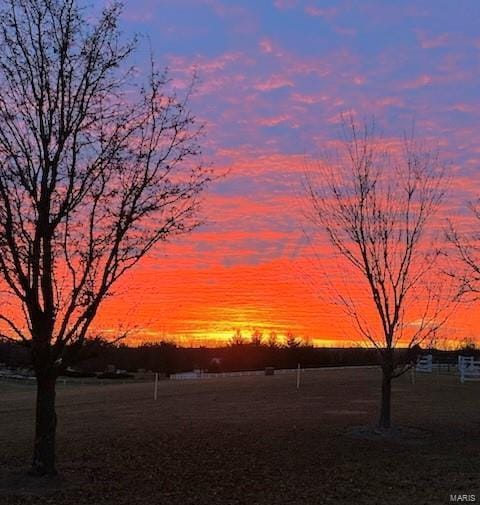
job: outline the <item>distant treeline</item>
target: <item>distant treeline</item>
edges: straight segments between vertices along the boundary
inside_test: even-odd
[[[285,346],[249,343],[231,343],[222,347],[209,348],[205,347],[191,348],[182,347],[170,342],[144,344],[137,347],[131,347],[125,344],[113,345],[101,340],[90,341],[81,351],[76,362],[77,367],[88,372],[105,371],[109,365],[131,372],[135,372],[141,369],[168,374],[199,369],[211,372],[258,370],[268,367],[281,368],[293,368],[300,364],[305,368],[313,367],[375,365],[379,364],[378,353],[374,348],[322,348],[300,344]],[[455,363],[458,354],[479,355],[480,351],[471,347],[454,351],[423,350],[418,347],[410,350],[396,349],[397,362],[406,362],[415,361],[419,354],[434,353],[434,361]],[[0,362],[11,367],[30,367],[30,360],[28,349],[7,341],[0,340]]]

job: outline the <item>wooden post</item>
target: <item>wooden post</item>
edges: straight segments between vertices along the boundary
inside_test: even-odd
[[[415,382],[415,366],[414,364],[411,368],[411,382],[414,386]]]
[[[297,391],[299,389],[300,385],[300,374],[301,372],[300,363],[298,363],[297,370],[296,387]]]

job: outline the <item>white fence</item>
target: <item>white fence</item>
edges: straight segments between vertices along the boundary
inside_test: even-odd
[[[475,361],[474,356],[458,356],[458,368],[460,376],[460,381],[462,384],[466,381],[471,381],[480,380],[480,361]]]
[[[464,368],[468,366],[475,361],[473,356],[467,356],[459,355],[458,358],[458,370],[460,371]]]
[[[171,374],[170,377],[171,380],[183,380],[200,379],[204,379],[226,377],[237,377],[244,376],[261,375],[265,375],[265,371],[251,371],[239,372],[217,373],[213,373],[205,372],[201,370],[196,370],[194,371],[181,373]]]
[[[206,372],[199,370],[194,370],[196,371],[182,373],[170,374],[170,380],[181,380],[204,379],[210,379],[230,377],[255,376],[259,376],[266,375],[265,370],[245,371],[234,372],[212,373]],[[363,368],[379,368],[375,365],[367,365],[365,366],[338,366],[311,368],[300,368],[301,373],[312,371],[331,370]],[[274,375],[289,374],[294,374],[298,373],[297,367],[292,369],[274,369]]]
[[[417,372],[424,373],[432,373],[433,358],[431,354],[422,357],[419,359],[415,367],[415,371]]]
[[[170,375],[170,379],[175,380],[207,379],[223,378],[230,377],[257,376],[266,375],[265,370],[247,371],[230,372],[216,373],[211,373],[198,370],[195,371],[182,373],[178,373]],[[273,374],[280,374],[297,373],[297,369],[275,369]],[[304,369],[301,370],[303,373]]]

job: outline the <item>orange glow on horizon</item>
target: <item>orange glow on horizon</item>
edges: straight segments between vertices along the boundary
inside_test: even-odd
[[[249,342],[254,331],[260,331],[265,342],[273,331],[277,336],[279,343],[284,343],[289,332],[305,342],[318,346],[347,347],[367,344],[356,332],[351,322],[339,308],[328,302],[328,293],[324,296],[316,294],[302,277],[295,260],[280,259],[257,265],[212,266],[203,268],[176,269],[170,264],[161,269],[152,268],[153,260],[124,279],[118,291],[118,295],[107,300],[97,319],[95,326],[105,337],[113,336],[126,327],[131,331],[126,341],[134,346],[146,342],[172,341],[185,346],[213,346],[229,343],[238,330],[245,342]],[[437,345],[443,348],[455,348],[464,340],[478,341],[477,330],[480,326],[480,313],[471,306],[461,306],[440,332]]]

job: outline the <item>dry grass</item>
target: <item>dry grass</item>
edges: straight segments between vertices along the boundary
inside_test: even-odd
[[[58,464],[65,481],[43,496],[27,496],[27,491],[38,490],[39,485],[23,488],[23,496],[7,496],[5,482],[0,504],[78,504],[247,505],[382,504],[448,504],[450,492],[475,493],[480,500],[480,382],[461,385],[454,376],[421,376],[413,386],[405,376],[394,383],[394,422],[399,428],[387,438],[360,427],[373,424],[376,420],[380,378],[378,370],[351,370],[329,370],[305,373],[300,391],[295,390],[295,376],[247,377],[204,381],[160,382],[158,402],[152,402],[152,384],[89,386],[58,385]],[[32,446],[34,394],[32,386],[0,383],[0,425],[2,440],[0,470],[4,475],[27,467]],[[14,486],[9,476],[9,494]]]

